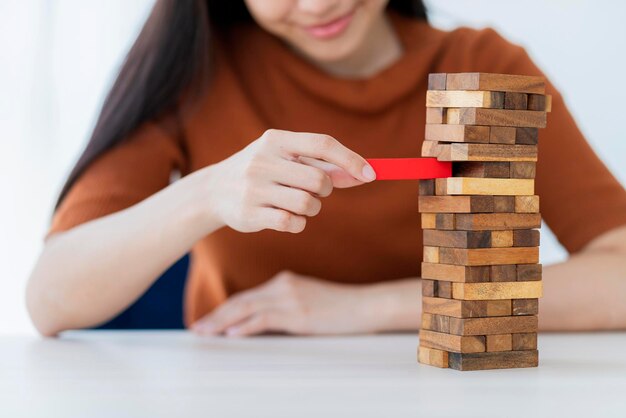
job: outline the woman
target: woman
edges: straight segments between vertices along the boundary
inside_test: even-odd
[[[270,331],[304,334],[350,333],[418,329],[419,316],[421,232],[418,220],[415,182],[372,182],[375,174],[363,157],[419,156],[424,122],[424,98],[428,73],[473,71],[541,75],[524,51],[490,30],[439,31],[429,26],[420,0],[282,0],[278,1],[162,0],[157,3],[110,92],[88,146],[63,189],[45,247],[31,276],[26,301],[37,330],[50,336],[67,329],[93,326],[116,315],[141,295],[169,265],[192,248],[192,267],[186,291],[185,322],[200,334],[250,335]],[[542,133],[537,185],[545,220],[572,255],[568,261],[544,269],[545,290],[540,327],[545,330],[609,329],[626,327],[626,193],[589,148],[552,84],[553,108],[547,128]],[[169,182],[173,171],[184,175],[179,181]]]

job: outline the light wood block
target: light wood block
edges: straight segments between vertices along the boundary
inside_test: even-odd
[[[422,229],[435,229],[436,227],[436,214],[432,213],[422,213],[421,216],[421,225]]]
[[[464,318],[499,316],[510,316],[512,313],[512,300],[461,300],[422,296],[422,311],[426,313],[449,317]]]
[[[512,334],[512,350],[537,350],[537,333],[533,332],[534,333],[522,333]]]
[[[420,345],[425,347],[449,351],[450,352],[460,352],[464,353],[485,352],[485,336],[461,336],[421,329],[419,337]]]
[[[447,144],[440,143],[436,149],[436,153],[435,157],[442,161],[529,161],[533,162],[537,161],[537,146],[533,145],[518,145],[484,144],[454,143]]]
[[[459,125],[482,125],[495,126],[520,127],[545,128],[547,120],[546,112],[523,110],[493,109],[462,107],[460,108],[448,108],[446,114],[446,123]]]
[[[473,318],[461,318],[449,317],[449,332],[455,335],[470,336],[499,334],[516,333],[537,332],[538,324],[538,320],[537,316],[505,316],[503,317]],[[441,321],[441,319],[435,319]]]
[[[460,196],[419,196],[419,212],[424,213],[488,213],[493,212],[493,196]]]
[[[447,73],[430,73],[428,76],[428,90],[446,90],[446,79]]]
[[[474,353],[449,353],[448,362],[448,367],[456,370],[463,371],[485,370],[494,369],[538,367],[538,350],[526,350],[524,351],[512,351],[496,352]]]
[[[499,282],[477,283],[452,283],[452,294],[454,299],[469,300],[486,300],[509,299],[523,299],[540,298],[542,295],[542,281],[529,281],[527,282]]]
[[[514,246],[514,230],[503,230],[501,231],[490,231],[491,235],[491,247],[496,248],[505,248]],[[473,232],[485,232],[483,231],[470,231]]]
[[[441,124],[446,123],[446,109],[442,108],[426,108],[426,124]]]
[[[426,107],[464,108],[503,108],[504,104],[505,96],[503,92],[485,91],[449,91],[428,90],[426,96]]]
[[[424,364],[441,368],[448,368],[448,352],[444,350],[440,350],[427,347],[423,346],[418,346],[418,362]]]
[[[512,334],[495,334],[493,335],[486,335],[486,352],[493,352],[512,351]]]
[[[432,229],[423,231],[423,240],[424,248],[437,248],[437,261],[429,261],[424,258],[424,262],[439,263],[439,251],[438,247],[467,248],[490,248],[492,245],[492,231],[449,231]]]
[[[471,266],[486,265],[523,264],[537,263],[539,259],[539,251],[538,247],[489,248],[483,248],[471,249],[440,247],[437,258],[440,263]]]
[[[512,315],[538,315],[538,299],[516,299],[512,301]]]
[[[482,143],[488,143],[490,136],[490,129],[486,126],[472,126],[460,125],[438,124],[426,124],[425,131],[425,141],[455,142]]]
[[[441,315],[437,315],[425,312],[422,315],[422,320],[421,329],[449,333],[450,331],[450,318],[452,317]]]
[[[527,93],[541,94],[545,94],[545,82],[543,78],[538,76],[527,76],[503,74],[481,73],[476,72],[472,73],[448,73],[446,77],[446,90],[478,90],[497,91]]]
[[[532,195],[532,192],[530,195],[522,196],[515,196],[515,213],[538,213],[540,208],[540,199],[538,195]],[[531,180],[525,180],[528,181],[533,181]]]
[[[478,213],[474,214],[462,213],[450,215],[454,217],[454,222],[453,229],[460,230],[499,230],[522,229],[536,229],[541,227],[541,215],[537,213]]]
[[[465,266],[444,264],[428,263],[421,263],[421,276],[423,279],[440,280],[454,282],[466,282],[470,283],[477,282],[488,282],[490,277],[489,267],[485,266]]]
[[[436,178],[436,182],[446,183],[445,192],[448,195],[506,195],[511,196],[534,195],[534,180],[530,179],[479,178],[463,177]],[[436,188],[436,195],[438,193]]]
[[[426,244],[423,248],[423,260],[424,262],[433,263],[439,263],[439,249],[438,247],[430,246],[426,246]],[[435,231],[437,230],[432,230]]]
[[[421,153],[422,157],[431,157],[438,158],[444,148],[442,146],[439,142],[426,140],[422,144],[422,148]]]

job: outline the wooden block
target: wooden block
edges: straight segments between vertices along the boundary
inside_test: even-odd
[[[510,92],[506,92],[504,100],[504,108],[514,110],[527,110],[528,104],[528,94],[522,93]],[[470,107],[468,106],[457,106],[460,107]],[[535,108],[531,110],[536,110]]]
[[[418,346],[418,362],[424,364],[437,367],[444,368],[448,368],[448,352],[444,350],[440,350],[426,347],[422,346]]]
[[[431,141],[425,140],[422,144],[421,156],[426,157],[431,157],[438,158],[442,150],[442,146],[436,141]]]
[[[423,213],[470,213],[493,212],[493,196],[460,196],[419,196],[419,211]]]
[[[515,196],[494,196],[494,212],[499,213],[511,213],[515,212]],[[532,182],[534,180],[524,180]]]
[[[426,260],[426,254],[424,257],[424,262],[439,263],[439,251],[438,247],[467,248],[488,248],[492,246],[491,231],[444,231],[436,230],[423,230],[423,241],[425,254],[427,248],[437,248],[437,261],[430,261]],[[433,258],[430,253],[428,258]]]
[[[449,177],[447,178],[440,178],[436,179],[436,185],[439,183],[446,185],[444,193],[448,195],[506,195],[510,196],[519,195],[534,195],[534,182],[532,179],[482,178],[460,177]],[[436,194],[440,194],[436,188]]]
[[[451,334],[467,336],[515,333],[537,332],[538,322],[537,316],[506,316],[502,317],[472,318],[461,318],[449,317],[449,322],[448,326]]]
[[[512,231],[512,245],[515,247],[538,247],[540,244],[540,234],[538,230],[518,230]]]
[[[486,126],[449,125],[447,124],[426,124],[425,129],[425,141],[455,142],[482,143],[488,143],[490,136],[490,128]]]
[[[496,248],[501,248],[512,247],[514,243],[514,231],[510,230],[503,230],[501,231],[491,231],[491,247]],[[488,232],[486,231],[452,231],[455,232],[469,232],[467,233],[476,232]],[[465,248],[470,248],[469,246]],[[475,248],[480,248],[479,246]]]
[[[489,142],[499,144],[515,144],[516,136],[516,128],[512,127],[492,126],[490,129],[490,133]],[[451,126],[456,126],[455,124]]]
[[[512,350],[537,350],[537,333],[532,333],[520,333],[512,334]]]
[[[422,311],[426,313],[459,318],[487,317],[492,316],[506,316],[511,315],[512,309],[512,305],[511,300],[474,300],[476,301],[450,299],[430,297],[422,297]]]
[[[439,247],[438,259],[440,263],[471,266],[484,265],[518,264],[537,263],[539,259],[539,247],[496,248],[485,248],[471,249]]]
[[[532,281],[537,281],[541,280],[542,276],[542,264],[521,264],[517,266],[517,281],[525,282]]]
[[[448,299],[452,298],[452,282],[446,281],[438,281],[436,287],[437,285],[437,291],[436,296],[442,298],[448,298]]]
[[[528,195],[524,196],[515,196],[515,213],[538,213],[539,211],[540,201],[539,196],[535,195]]]
[[[493,109],[462,107],[460,108],[448,108],[446,114],[446,123],[458,125],[481,125],[496,126],[546,128],[546,112],[523,110]]]
[[[527,93],[545,94],[545,80],[541,77],[503,74],[479,73],[448,73],[446,77],[446,90],[478,90],[497,91]]]
[[[486,162],[472,161],[470,162],[458,162],[453,164],[453,176],[456,177],[492,178],[510,178],[510,162]]]
[[[446,90],[446,73],[430,73],[428,76],[428,90]]]
[[[498,230],[521,229],[533,229],[540,228],[541,224],[541,215],[537,213],[482,213],[472,214],[461,213],[450,215],[454,217],[454,229],[459,230]]]
[[[450,316],[438,315],[425,312],[422,315],[422,320],[421,329],[430,330],[434,331],[439,332],[449,333],[450,329]]]
[[[443,264],[427,263],[421,263],[421,277],[425,279],[440,280],[455,282],[489,282],[489,267],[485,266],[464,266]]]
[[[423,260],[424,262],[435,263],[439,263],[439,249],[438,247],[428,246],[425,245],[423,248]]]
[[[515,145],[491,144],[449,143],[451,144],[440,144],[437,150],[438,153],[437,158],[441,161],[533,161],[537,161],[537,145]]]
[[[513,299],[512,302],[512,315],[538,315],[538,299]]]
[[[485,351],[485,336],[461,336],[421,329],[419,333],[419,340],[421,346],[454,352],[471,353]]]
[[[436,214],[432,213],[422,213],[421,216],[421,225],[422,229],[435,229],[436,227]]]
[[[515,143],[517,144],[536,145],[538,142],[538,128],[518,127],[516,128]]]
[[[487,300],[510,299],[533,298],[540,298],[542,295],[542,281],[529,281],[527,282],[499,282],[477,283],[452,283],[452,295],[454,299],[469,300]]]
[[[424,180],[419,180],[419,195],[422,196],[433,196],[435,193],[435,179],[422,179]]]
[[[436,223],[436,228],[443,230],[451,230],[455,229],[455,215],[447,213],[435,213]]]
[[[429,90],[426,96],[426,107],[463,108],[497,108],[502,109],[504,105],[504,101],[505,97],[503,92],[485,91],[459,91],[449,90],[445,91]]]
[[[538,367],[538,350],[526,350],[524,351],[512,351],[496,352],[474,353],[462,353],[450,352],[448,358],[448,367],[460,371],[468,371],[512,368],[517,368]]]
[[[425,297],[435,297],[437,292],[436,291],[436,285],[437,281],[433,280],[422,279],[422,296]]]
[[[512,334],[495,334],[493,335],[486,335],[486,352],[493,352],[512,351]]]
[[[536,174],[536,162],[510,162],[510,178],[517,178],[534,179]]]
[[[446,123],[446,109],[442,108],[426,108],[426,124],[442,124]]]
[[[445,178],[439,178],[435,179],[435,195],[441,196],[442,195],[447,195],[447,182]]]
[[[516,282],[517,272],[516,265],[495,265],[490,267],[490,281],[495,282]]]
[[[531,94],[528,97],[528,110],[544,111],[549,112],[551,111],[551,95]]]

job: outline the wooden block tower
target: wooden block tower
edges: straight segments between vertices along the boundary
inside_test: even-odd
[[[429,88],[426,99],[427,117],[422,156],[453,162],[453,177],[420,181],[419,200],[423,232],[422,297],[423,314],[418,359],[421,363],[460,370],[478,370],[500,368],[534,367],[538,365],[537,337],[538,299],[542,295],[541,268],[539,261],[539,230],[541,223],[539,200],[534,191],[537,154],[538,128],[546,127],[546,118],[551,106],[551,97],[545,94],[545,81],[540,77],[479,73],[429,74]]]

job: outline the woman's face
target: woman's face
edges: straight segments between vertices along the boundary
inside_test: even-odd
[[[367,34],[377,21],[382,18],[382,14],[388,0],[244,0],[250,12],[259,25],[269,32],[279,37],[312,60],[322,62],[334,62],[349,58],[359,50],[367,39]]]

